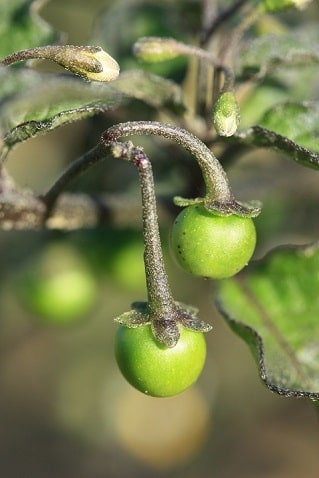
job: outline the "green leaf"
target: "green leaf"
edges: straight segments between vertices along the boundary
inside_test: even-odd
[[[24,0],[12,0],[8,1],[2,0],[0,6],[0,29],[1,33],[0,52],[0,57],[4,57],[9,54],[19,50],[40,46],[52,43],[57,40],[58,35],[38,14],[39,8],[43,6],[44,1]]]
[[[259,82],[241,105],[240,110],[240,128],[243,130],[249,127],[260,123],[261,119],[267,111],[278,103],[289,100],[291,92],[279,82],[270,81]]]
[[[319,39],[319,30],[317,25],[306,25],[299,29],[293,28],[286,33],[278,35],[272,34],[264,35],[245,44],[237,57],[238,58],[236,67],[237,75],[245,77],[255,75],[261,79],[279,68],[288,66],[297,67],[314,64],[319,65],[319,51],[318,47]]]
[[[64,124],[80,120],[89,116],[112,109],[119,105],[121,98],[121,94],[108,85],[95,83],[86,83],[76,78],[65,76],[58,77],[54,75],[42,74],[23,70],[11,71],[3,69],[0,73],[0,98],[2,105],[0,115],[0,131],[7,149],[15,144],[32,137],[44,134]]]
[[[290,139],[275,132],[259,126],[254,126],[244,131],[236,134],[234,137],[242,143],[250,146],[254,146],[270,148],[274,150],[289,156],[291,159],[304,166],[315,169],[319,169],[319,155],[315,152],[311,151],[304,147],[296,143]]]
[[[261,261],[257,262],[235,277],[221,282],[218,292],[217,305],[231,329],[247,343],[257,363],[262,380],[271,390],[285,396],[304,397],[319,400],[319,319],[319,243],[310,246],[283,248],[279,248],[273,251]]]
[[[290,139],[302,146],[312,151],[319,152],[319,102],[312,101],[314,102],[290,102],[280,103],[266,112],[261,120],[259,124],[264,127]]]
[[[319,169],[319,102],[312,101],[306,102],[286,102],[278,104],[266,111],[260,121],[260,125],[249,128],[245,131],[238,133],[237,137],[243,143],[248,145],[271,148],[287,155],[300,164],[315,169]]]
[[[138,99],[146,103],[155,108],[167,108],[178,114],[182,114],[185,110],[185,106],[183,102],[181,87],[172,81],[153,74],[138,70],[132,70],[121,74],[112,84],[113,88],[132,98]]]

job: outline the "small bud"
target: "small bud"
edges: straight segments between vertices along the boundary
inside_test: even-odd
[[[153,37],[145,37],[140,39],[134,44],[133,49],[134,54],[140,59],[146,62],[150,62],[150,63],[163,61],[173,59],[180,55],[179,43],[173,39],[169,38]]]
[[[223,92],[218,97],[213,109],[213,123],[216,131],[218,135],[226,137],[232,136],[236,131],[238,127],[240,119],[240,115],[239,106],[233,92]]]
[[[290,8],[296,8],[301,10],[302,9],[307,7],[311,0],[263,0],[260,6],[263,12],[272,13]]]
[[[66,45],[56,48],[50,59],[56,62],[68,70],[90,81],[98,81],[103,82],[115,80],[118,77],[120,68],[117,62],[107,53],[100,47]]]

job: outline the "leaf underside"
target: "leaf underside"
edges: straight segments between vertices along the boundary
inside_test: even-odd
[[[299,164],[306,167],[314,169],[319,169],[319,154],[304,147],[298,144],[289,138],[261,126],[252,126],[245,131],[236,134],[235,138],[245,145],[272,149],[273,150],[287,156]]]
[[[265,112],[258,126],[253,126],[245,131],[238,133],[237,137],[243,144],[270,148],[289,156],[291,159],[304,166],[315,169],[319,169],[319,101],[297,102],[290,102],[279,103]]]
[[[288,156],[301,165],[314,169],[319,169],[319,101],[312,101],[296,102],[290,101],[277,104],[264,113],[259,125],[253,126],[244,131],[238,133],[236,137],[243,144],[260,147],[266,147],[275,150]]]
[[[166,108],[178,114],[182,114],[185,110],[185,107],[182,96],[182,91],[180,86],[172,81],[150,73],[139,70],[132,70],[122,73],[112,84],[115,89],[128,96],[142,101],[155,108]]]
[[[236,67],[237,78],[250,79],[254,78],[257,84],[264,80],[278,82],[289,97],[300,98],[300,101],[287,101],[283,103],[278,103],[272,107],[259,119],[257,124],[237,134],[235,138],[245,145],[269,148],[284,154],[304,166],[315,169],[319,169],[319,105],[318,101],[302,101],[306,90],[309,97],[317,98],[317,81],[319,61],[319,32],[318,25],[308,23],[280,33],[271,33],[240,43]]]
[[[221,282],[219,288],[216,301],[217,307],[232,330],[247,343],[256,361],[262,380],[270,390],[287,397],[307,397],[314,400],[319,400],[319,248],[319,243],[307,246],[283,247],[274,250],[263,259],[250,265],[247,269],[233,278]]]
[[[87,83],[80,79],[66,75],[58,76],[38,73],[24,69],[16,71],[9,71],[5,69],[0,69],[0,100],[1,104],[0,123],[0,132],[7,150],[17,143],[38,135],[44,134],[58,127],[71,122],[80,120],[98,113],[107,111],[118,106],[121,100],[121,94],[108,85],[96,83]]]

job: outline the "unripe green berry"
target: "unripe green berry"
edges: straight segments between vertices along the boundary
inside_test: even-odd
[[[131,328],[119,325],[115,339],[115,354],[118,365],[123,375],[130,384],[144,394],[156,397],[169,397],[179,394],[191,386],[198,378],[204,366],[206,355],[206,342],[202,332],[196,332],[179,325],[180,337],[175,347],[169,348],[157,341],[152,332],[150,325],[143,325],[136,328]]]
[[[172,230],[171,239],[171,246],[178,263],[187,271],[197,276],[215,279],[221,279],[233,276],[246,266],[254,251],[256,242],[256,230],[252,219],[248,217],[240,217],[236,215],[224,216],[216,216],[201,205],[191,205],[182,210],[175,220]]]

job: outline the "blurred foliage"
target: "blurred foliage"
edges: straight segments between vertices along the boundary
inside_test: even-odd
[[[24,48],[30,48],[45,45],[52,43],[58,39],[58,34],[39,14],[39,8],[44,2],[29,0],[13,0],[9,2],[2,0],[0,4],[0,28],[1,34],[0,57],[3,57],[9,54]]]

